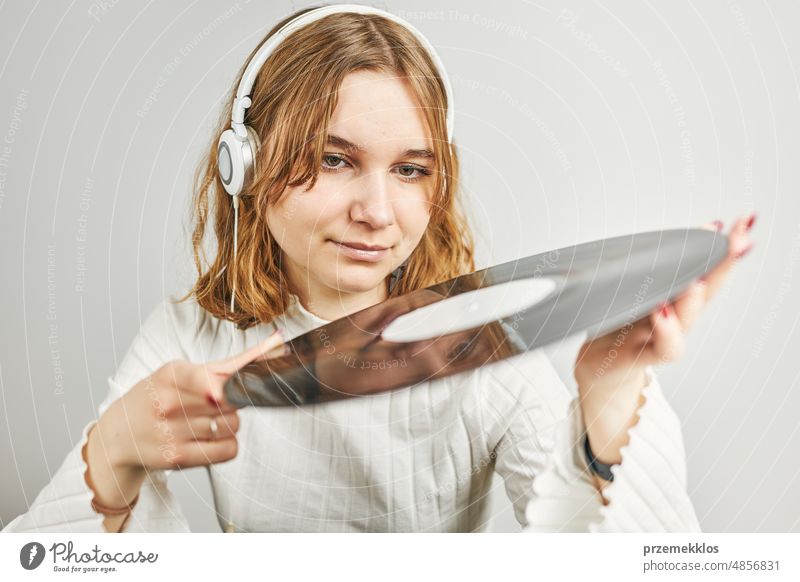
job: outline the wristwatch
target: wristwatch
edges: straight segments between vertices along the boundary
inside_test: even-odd
[[[610,469],[612,465],[603,463],[596,459],[590,447],[588,436],[588,433],[584,433],[584,450],[589,467],[592,472],[607,481],[613,481],[614,476]]]

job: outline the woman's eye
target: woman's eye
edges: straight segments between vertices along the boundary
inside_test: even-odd
[[[430,174],[430,171],[424,168],[415,166],[407,165],[397,167],[399,172],[400,176],[408,181],[415,181],[421,178]]]
[[[341,156],[329,154],[327,154],[322,157],[323,162],[323,166],[327,169],[338,170],[345,166],[338,165],[340,161],[346,165],[346,161]]]

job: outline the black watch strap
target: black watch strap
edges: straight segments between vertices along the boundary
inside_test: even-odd
[[[603,463],[595,458],[590,446],[588,437],[588,433],[586,433],[583,438],[584,442],[584,450],[589,467],[592,472],[607,481],[613,481],[614,477],[613,473],[611,471],[611,465]]]

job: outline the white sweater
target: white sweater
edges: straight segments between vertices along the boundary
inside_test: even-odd
[[[489,518],[488,494],[493,471],[501,475],[519,521],[525,531],[701,531],[687,492],[685,454],[679,420],[665,398],[651,368],[638,423],[629,430],[630,443],[622,449],[622,463],[613,467],[614,481],[603,491],[610,502],[605,507],[588,471],[579,437],[584,428],[577,398],[572,397],[541,349],[474,370],[388,393],[302,407],[240,409],[239,453],[235,459],[208,467],[219,522],[225,531],[425,531],[429,532],[486,531]],[[209,361],[237,353],[265,339],[277,325],[289,339],[328,322],[311,313],[293,296],[290,308],[273,323],[241,330],[206,313],[193,300],[179,305],[165,300],[148,316],[114,376],[109,378],[110,392],[99,407],[99,416],[129,388],[170,360]],[[103,532],[103,517],[90,506],[93,493],[84,480],[87,465],[81,453],[94,420],[85,425],[81,439],[27,511],[10,522],[3,532]],[[122,531],[131,532],[190,531],[179,502],[168,488],[169,471],[154,471],[143,485],[138,502]]]

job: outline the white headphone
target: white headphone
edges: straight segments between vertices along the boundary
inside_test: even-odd
[[[386,11],[372,7],[353,4],[340,4],[317,8],[298,16],[287,23],[268,39],[248,64],[239,84],[233,105],[231,121],[231,127],[223,132],[219,138],[217,163],[219,175],[225,189],[232,198],[234,210],[234,263],[236,258],[238,235],[238,219],[239,197],[254,174],[256,155],[261,145],[257,132],[249,126],[244,124],[245,112],[252,102],[250,96],[256,78],[261,68],[278,45],[292,32],[310,23],[335,13],[350,13],[379,15],[403,26],[409,30],[426,50],[434,62],[444,86],[448,103],[447,118],[448,143],[452,143],[454,115],[452,87],[442,62],[434,48],[421,32],[404,20]],[[230,310],[234,309],[236,284],[234,280]]]

